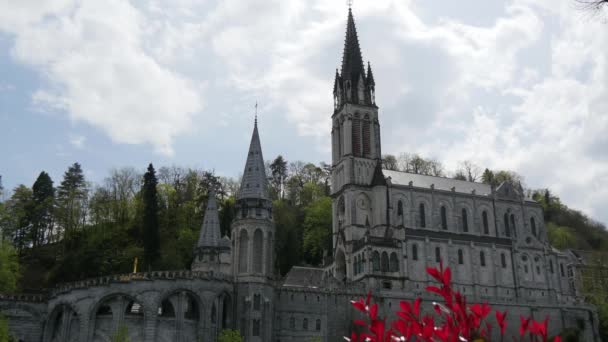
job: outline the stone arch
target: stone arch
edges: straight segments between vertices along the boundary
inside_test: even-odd
[[[263,261],[264,251],[263,234],[262,230],[259,228],[255,230],[253,238],[253,272],[258,274],[263,272]]]
[[[399,270],[399,262],[398,258],[397,253],[393,252],[390,255],[390,272],[398,272]]]
[[[481,235],[496,235],[495,230],[495,223],[492,208],[488,204],[484,203],[477,204],[477,212],[476,216],[479,221],[479,231]],[[485,220],[484,217],[484,211],[485,213]]]
[[[381,271],[384,272],[388,272],[389,270],[389,257],[387,252],[385,251],[383,251],[381,255]]]
[[[336,256],[335,263],[336,267],[335,276],[337,279],[342,281],[346,279],[347,274],[346,265],[345,255],[343,251],[340,249],[336,252]]]
[[[431,223],[431,208],[432,208],[428,199],[422,196],[418,196],[415,201],[416,205],[416,213],[414,222],[417,227],[427,228],[432,226]]]
[[[238,248],[239,256],[239,263],[238,267],[239,273],[248,273],[248,267],[249,257],[248,253],[249,249],[248,246],[249,242],[249,238],[248,233],[246,229],[241,229],[239,236],[239,250]]]
[[[409,224],[409,210],[408,212],[409,204],[407,198],[400,194],[393,197],[393,221],[396,226],[405,226]]]
[[[438,211],[439,220],[439,224],[435,226],[442,230],[452,230],[451,228],[453,225],[453,217],[454,215],[452,206],[450,202],[444,199],[439,199],[437,202],[439,213]]]
[[[89,333],[92,342],[105,341],[110,337],[123,325],[127,325],[130,340],[143,340],[143,333],[144,323],[146,316],[142,301],[131,295],[120,292],[116,292],[107,294],[95,303],[89,313],[90,321],[89,325],[90,329]]]
[[[53,342],[75,342],[79,340],[80,328],[80,315],[71,305],[65,302],[60,302],[55,305],[51,311],[51,313],[48,317],[46,324],[44,341]]]
[[[194,292],[188,289],[178,288],[161,294],[156,302],[157,312],[160,316],[157,316],[157,341],[184,341],[197,340],[201,330],[204,314],[204,304],[201,298]],[[173,315],[160,315],[163,305],[170,303],[173,310]],[[211,311],[207,320],[211,323]]]
[[[372,262],[372,271],[377,272],[381,270],[380,261],[380,253],[377,251],[373,251],[371,260]]]
[[[460,217],[458,221],[459,231],[464,232],[473,232],[474,221],[474,217],[473,210],[469,203],[463,201],[463,202],[458,203],[457,208],[458,206],[458,214]]]

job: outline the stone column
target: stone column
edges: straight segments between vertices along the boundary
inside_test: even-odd
[[[154,306],[146,305],[145,309],[144,322],[144,329],[143,333],[145,342],[155,342],[156,340],[157,319],[158,311]],[[151,303],[146,303],[149,304]],[[177,320],[177,315],[176,318]]]

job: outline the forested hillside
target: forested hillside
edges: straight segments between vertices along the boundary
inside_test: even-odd
[[[9,194],[3,189],[6,199],[0,203],[0,227],[7,245],[12,245],[21,263],[20,291],[29,291],[43,288],[58,283],[116,273],[132,272],[137,257],[140,271],[155,269],[188,269],[192,260],[192,251],[197,239],[210,189],[214,189],[218,197],[222,234],[229,235],[230,224],[234,215],[234,198],[239,186],[238,180],[216,176],[213,171],[175,167],[160,167],[156,171],[152,165],[138,169],[130,167],[112,170],[101,184],[94,184],[85,179],[82,166],[76,163],[67,168],[62,178],[57,183],[43,170],[33,185],[19,185]],[[276,226],[277,271],[283,275],[294,265],[321,265],[324,252],[331,253],[331,230],[330,167],[323,163],[288,162],[279,156],[266,164],[274,205],[274,219]],[[543,205],[551,242],[557,247],[600,251],[608,248],[608,234],[604,225],[561,203],[559,197],[545,190],[527,190],[532,197]],[[442,176],[449,175],[459,179],[497,184],[505,180],[523,182],[514,172],[483,170],[469,162],[463,162],[459,169],[448,174],[438,161],[425,159],[417,155],[404,154],[398,157],[384,156],[384,168]]]

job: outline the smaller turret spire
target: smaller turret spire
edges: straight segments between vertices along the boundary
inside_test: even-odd
[[[198,242],[197,247],[218,247],[219,245],[221,235],[220,234],[220,227],[218,211],[217,204],[214,191],[210,190],[208,194],[208,200],[202,227],[200,233]]]
[[[256,199],[270,199],[267,187],[267,180],[265,172],[265,167],[259,135],[256,115],[256,119],[254,123],[254,128],[251,140],[246,163],[242,178],[238,199],[243,199],[247,198]]]
[[[370,62],[368,60],[367,78],[367,82],[369,86],[375,86],[375,82],[374,80],[373,73],[372,71]]]

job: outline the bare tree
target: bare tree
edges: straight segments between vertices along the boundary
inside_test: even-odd
[[[455,174],[459,176],[463,175],[465,179],[470,182],[474,182],[478,181],[483,172],[483,171],[480,167],[469,160],[466,160],[459,163],[459,166]],[[459,177],[459,179],[463,177]]]
[[[399,170],[397,158],[393,155],[389,154],[387,154],[383,156],[382,161],[382,165],[383,169],[391,170],[395,170],[395,171]]]

